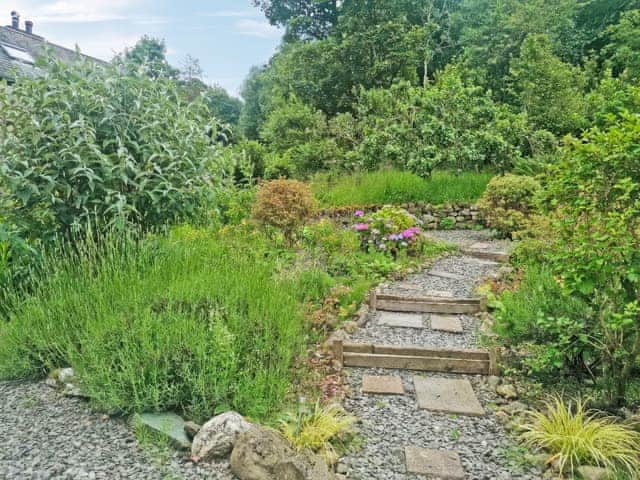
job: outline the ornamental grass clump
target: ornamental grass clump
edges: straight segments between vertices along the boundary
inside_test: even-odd
[[[560,472],[574,474],[580,465],[593,465],[617,471],[626,471],[635,479],[640,472],[640,434],[630,426],[618,423],[616,418],[601,416],[596,412],[587,410],[584,401],[578,401],[573,405],[565,403],[561,398],[556,398],[546,403],[546,411],[529,413],[530,419],[523,427],[522,439],[528,447],[539,449],[551,454],[547,463],[557,462]]]
[[[348,414],[338,405],[331,404],[323,406],[317,402],[312,410],[300,409],[296,415],[288,415],[281,422],[280,429],[284,436],[297,450],[302,451],[308,449],[320,455],[330,465],[335,464],[339,458],[339,454],[345,450],[344,438],[349,432],[352,425],[356,422],[356,418]]]

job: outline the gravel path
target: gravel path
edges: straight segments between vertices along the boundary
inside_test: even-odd
[[[121,480],[174,480],[183,479],[230,480],[234,478],[226,465],[196,465],[186,459],[183,454],[172,452],[164,456],[139,447],[128,425],[123,421],[110,419],[91,411],[85,401],[64,397],[43,383],[0,383],[0,480]]]
[[[492,407],[502,402],[483,376],[453,375],[381,369],[346,368],[349,391],[345,407],[359,418],[359,429],[365,443],[363,449],[343,459],[340,465],[340,471],[347,474],[347,478],[358,480],[416,480],[425,478],[406,473],[404,446],[410,446],[459,452],[468,480],[535,480],[542,477],[538,472],[521,471],[510,465],[507,457],[513,446],[506,433],[494,414]],[[384,292],[418,296],[430,291],[449,291],[455,296],[471,296],[478,282],[497,271],[499,264],[479,260],[463,255],[444,257],[433,264],[427,271],[416,274],[401,282],[383,287]],[[482,418],[436,413],[418,409],[413,382],[414,375],[431,377],[466,378],[472,383],[475,393],[487,412]],[[464,334],[450,334],[423,329],[390,327],[378,324],[378,314],[373,314],[365,326],[350,336],[350,341],[382,344],[477,348],[478,319],[473,316],[463,316]],[[405,395],[391,396],[363,394],[361,388],[363,375],[397,375],[401,377],[406,391]],[[448,231],[432,233],[434,237],[464,246],[481,241],[492,241],[487,231]],[[428,274],[435,271],[460,277],[453,279]],[[501,241],[498,246],[507,248]]]

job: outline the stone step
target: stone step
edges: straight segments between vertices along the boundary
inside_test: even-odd
[[[492,359],[491,351],[478,349],[432,348],[425,348],[417,346],[397,346],[351,343],[345,343],[337,339],[333,346],[335,360],[348,367],[399,369],[451,373],[488,375],[496,372],[493,366],[497,363]]]
[[[499,249],[494,245],[489,243],[480,242],[471,245],[467,247],[461,248],[461,252],[466,255],[484,260],[488,260],[496,262],[508,262],[510,257],[509,252]]]
[[[479,298],[465,298],[449,297],[427,296],[405,296],[384,294],[373,291],[371,295],[370,300],[370,306],[372,311],[378,310],[400,312],[429,313],[454,314],[474,314],[486,309],[486,300]]]
[[[429,316],[431,325],[431,329],[436,331],[440,331],[448,333],[460,334],[464,332],[463,324],[459,315],[441,314],[432,314]]]
[[[413,380],[419,408],[431,411],[436,412],[474,416],[483,416],[485,412],[474,392],[471,383],[466,379],[434,378],[426,378],[415,376]]]
[[[465,480],[465,473],[459,456],[456,452],[433,450],[411,446],[405,447],[405,458],[407,473],[422,475],[432,479],[436,478],[444,480]]]

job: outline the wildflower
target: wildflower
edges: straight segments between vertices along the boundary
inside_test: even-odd
[[[364,211],[361,210],[357,210],[354,215],[359,218],[364,216]]]
[[[355,225],[354,228],[357,231],[365,231],[369,230],[369,225],[366,223],[359,223]]]

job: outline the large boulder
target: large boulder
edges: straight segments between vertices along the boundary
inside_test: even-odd
[[[232,451],[237,438],[240,434],[251,429],[253,425],[245,420],[241,415],[235,412],[227,412],[213,418],[204,424],[195,435],[192,446],[191,453],[194,460],[208,461],[225,457],[229,455]]]
[[[297,453],[280,434],[274,431],[261,428],[255,428],[240,435],[237,440],[231,456],[231,471],[241,480],[335,480],[335,476],[329,470],[325,462],[317,455],[310,453]]]

